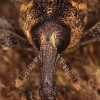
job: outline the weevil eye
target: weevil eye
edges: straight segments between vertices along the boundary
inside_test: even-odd
[[[63,26],[60,30],[59,34],[58,32],[58,37],[57,37],[55,42],[57,49],[59,53],[65,50],[68,46],[70,42],[70,35],[71,33],[69,28],[68,30],[68,27],[64,28]]]
[[[42,42],[41,37],[43,36],[45,41],[51,41],[53,45],[57,48],[58,52],[61,52],[65,50],[69,44],[70,40],[70,33],[71,35],[70,27],[66,25],[61,25],[63,24],[52,21],[47,21],[40,24],[37,24],[33,29],[32,27],[31,33],[33,41],[38,49],[40,49],[41,43]]]
[[[58,52],[59,52],[63,51],[66,47],[66,44],[63,39],[56,39],[56,44]]]

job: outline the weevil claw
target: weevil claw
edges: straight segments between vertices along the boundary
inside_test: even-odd
[[[23,80],[21,80],[18,78],[14,81],[16,82],[16,86],[17,88],[21,86],[23,84]]]

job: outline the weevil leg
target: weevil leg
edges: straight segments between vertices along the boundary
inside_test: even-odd
[[[59,60],[61,60],[61,64],[63,65],[63,68],[71,78],[72,82],[73,82],[73,86],[78,90],[80,89],[80,84],[74,75],[71,71],[70,69],[66,64],[65,60],[64,60],[61,56]]]
[[[5,20],[1,18],[0,19],[0,46],[2,46],[4,50],[9,48],[18,49],[27,50],[31,50],[32,51],[37,49],[31,45],[25,37],[23,31],[21,29],[17,29],[17,28],[13,26]]]
[[[99,22],[88,31],[86,32],[85,33],[78,44],[76,45],[78,46],[83,45],[90,42],[100,41],[100,22]]]
[[[21,37],[16,34],[14,34],[14,32],[8,30],[0,29],[0,44],[4,49],[8,48],[19,49],[28,50],[32,50],[33,49],[34,50],[32,46],[30,45],[28,41]]]
[[[24,78],[30,73],[35,66],[34,66],[40,57],[41,56],[38,56],[34,58],[32,62],[28,67],[27,69],[23,71],[15,81],[16,81],[16,87],[20,87],[23,83]]]
[[[79,47],[88,43],[93,42],[100,41],[100,22],[99,22],[91,28],[87,31],[86,31],[78,43],[79,44],[77,44],[72,48],[68,51],[65,51],[66,53],[74,51],[75,49]]]

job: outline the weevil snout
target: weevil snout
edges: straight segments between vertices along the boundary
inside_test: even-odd
[[[44,100],[53,100],[55,97],[56,99],[57,93],[56,87],[55,76],[50,79],[51,76],[50,75],[46,77],[48,78],[44,83],[45,77],[44,80],[41,80],[40,89],[39,88],[40,96],[44,98],[46,99]],[[47,73],[46,72],[46,74],[47,74]],[[51,80],[48,80],[49,79]]]

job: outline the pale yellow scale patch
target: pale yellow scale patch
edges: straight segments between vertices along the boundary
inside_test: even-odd
[[[27,37],[31,36],[30,35],[29,31],[27,31],[25,32]]]
[[[54,10],[53,5],[55,1],[56,0],[48,0],[49,3],[52,3],[46,7],[46,12],[48,16],[52,15],[53,11]]]
[[[84,22],[86,25],[87,21],[87,17],[84,18]]]
[[[50,38],[50,40],[54,47],[56,48],[55,41],[56,43],[56,34],[54,32]]]
[[[46,10],[47,11],[47,15],[51,15],[53,12],[53,8],[48,6]]]
[[[36,48],[35,44],[33,43],[32,38],[29,31],[25,31],[26,36],[30,44],[35,48]]]
[[[44,44],[45,40],[45,36],[42,34],[41,38],[40,36],[41,44]]]
[[[53,33],[50,38],[50,41],[55,48],[56,46],[55,44],[56,40],[56,35],[57,34]],[[43,33],[40,38],[41,42],[41,44],[44,44],[46,42],[46,38]]]

